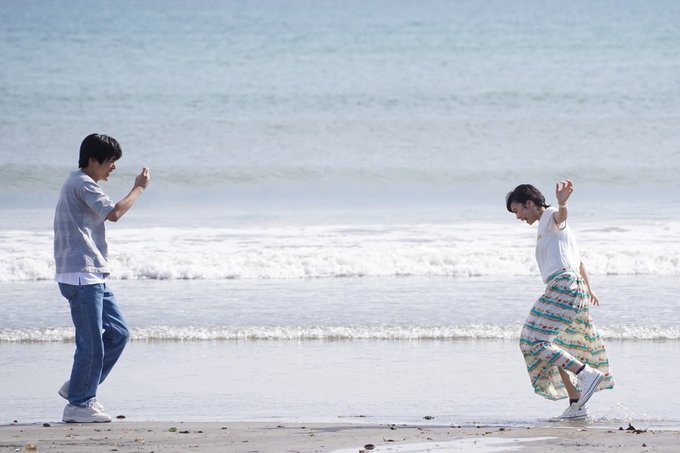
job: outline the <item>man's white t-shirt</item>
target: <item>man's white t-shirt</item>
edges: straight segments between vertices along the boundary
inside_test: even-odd
[[[553,216],[557,213],[558,209],[554,207],[548,207],[543,213],[539,221],[537,236],[536,254],[536,258],[543,281],[547,283],[548,278],[554,273],[563,269],[574,269],[578,274],[581,261],[579,252],[573,235],[566,221],[559,225],[555,223]]]
[[[59,283],[67,284],[75,286],[97,284],[106,283],[106,275],[99,273],[77,272],[70,273],[64,273],[56,274],[56,281]]]

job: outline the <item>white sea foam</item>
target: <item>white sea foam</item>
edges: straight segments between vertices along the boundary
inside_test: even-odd
[[[445,276],[450,277],[536,275],[537,271],[533,254],[533,229],[520,229],[509,237],[507,224],[459,224],[413,225],[293,226],[238,228],[166,228],[126,229],[110,228],[110,262],[114,279],[280,279],[403,276]],[[676,239],[680,234],[680,222],[660,224],[651,223],[612,228],[609,224],[585,225],[577,233],[584,258],[591,274],[630,275],[680,275],[680,246]],[[44,280],[54,278],[51,232],[8,230],[0,232],[0,281]]]
[[[132,341],[333,341],[380,340],[399,341],[447,341],[470,340],[517,340],[522,326],[512,325],[469,324],[471,325],[425,326],[376,325],[354,326],[236,326],[210,327],[188,326],[154,326],[133,328],[131,335]],[[609,341],[680,341],[680,326],[631,326],[605,327],[600,329],[601,334]],[[40,328],[0,329],[0,342],[12,343],[53,342],[73,342],[75,338],[73,328],[57,327],[59,328]]]

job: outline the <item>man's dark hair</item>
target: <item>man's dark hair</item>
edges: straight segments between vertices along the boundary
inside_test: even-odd
[[[122,151],[120,145],[115,139],[109,136],[101,134],[90,134],[82,142],[80,147],[79,168],[87,168],[90,158],[94,158],[101,164],[108,160],[116,161],[122,157]]]
[[[538,207],[550,207],[545,203],[545,199],[541,192],[535,187],[529,184],[521,184],[512,191],[507,194],[506,199],[506,207],[509,212],[512,212],[511,207],[511,203],[516,202],[525,205],[527,201],[531,200]]]

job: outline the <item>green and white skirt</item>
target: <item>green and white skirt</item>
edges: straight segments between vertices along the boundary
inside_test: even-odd
[[[578,362],[589,365],[603,373],[605,377],[599,385],[598,390],[608,389],[614,387],[614,380],[611,374],[603,340],[597,332],[588,308],[589,296],[587,286],[581,276],[575,270],[561,270],[549,277],[545,293],[534,304],[521,331],[520,348],[524,356],[531,383],[536,393],[548,399],[555,400],[568,397],[558,369],[562,368],[568,372],[574,385],[576,385],[576,377],[574,373],[579,367]]]

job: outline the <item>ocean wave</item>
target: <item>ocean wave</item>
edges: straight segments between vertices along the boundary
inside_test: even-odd
[[[538,271],[533,254],[533,237],[526,235],[508,238],[506,224],[459,225],[405,225],[316,226],[240,229],[201,228],[189,229],[118,229],[111,231],[110,263],[113,279],[290,279],[405,276],[455,277],[537,275]],[[590,226],[581,231],[583,256],[592,275],[680,275],[680,250],[675,239],[680,232],[680,224],[653,233],[653,226],[602,230]],[[5,231],[0,235],[0,281],[51,280],[54,275],[51,234],[45,232]]]
[[[446,341],[469,340],[518,340],[521,326],[517,325],[508,326],[480,324],[458,326],[395,326],[387,325],[365,326],[248,326],[236,327],[154,326],[131,329],[131,341],[187,341],[191,342],[210,341],[354,341],[358,340],[391,341]],[[600,329],[601,335],[609,341],[680,341],[680,326],[630,326],[605,327]],[[11,343],[70,342],[75,338],[73,328],[44,328],[0,329],[0,342]]]

